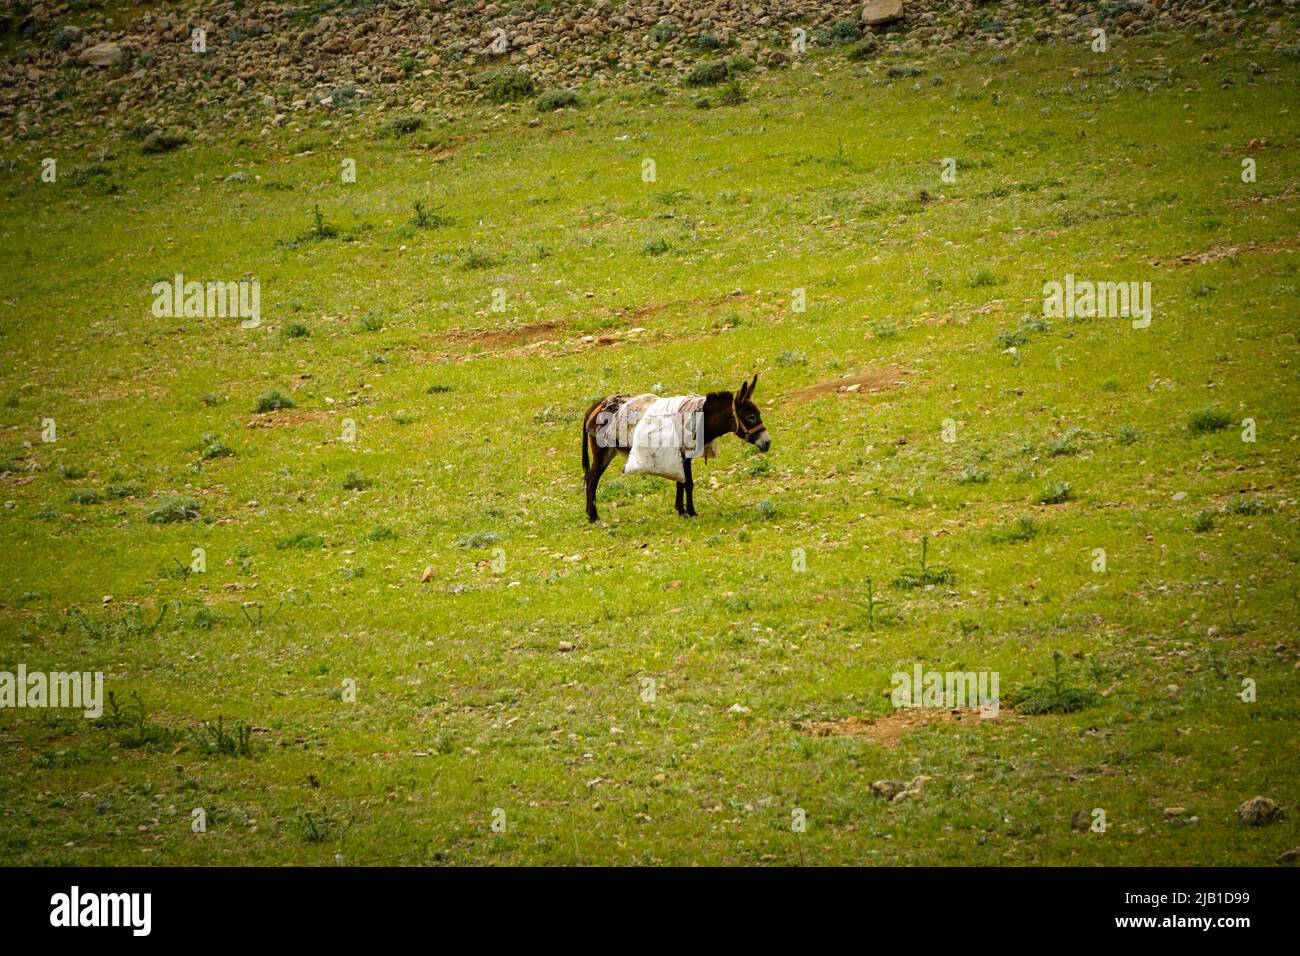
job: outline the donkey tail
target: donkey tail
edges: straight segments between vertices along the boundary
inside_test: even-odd
[[[581,434],[582,436],[582,462],[584,478],[585,478],[590,468],[589,448],[589,442],[586,427],[586,421],[584,420]]]

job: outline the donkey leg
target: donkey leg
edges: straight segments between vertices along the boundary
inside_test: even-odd
[[[684,462],[685,484],[684,482],[686,501],[686,515],[689,517],[695,517],[696,513],[693,501],[693,481],[691,461],[688,459]]]
[[[683,502],[683,498],[685,486],[683,482],[676,482],[676,489],[675,509],[679,515],[684,516],[685,512]]]
[[[616,453],[614,449],[595,446],[593,460],[586,479],[586,508],[589,521],[594,522],[598,520],[598,514],[596,506],[596,493],[599,482],[605,470]]]

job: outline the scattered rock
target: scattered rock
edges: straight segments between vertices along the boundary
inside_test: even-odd
[[[1074,813],[1071,819],[1071,829],[1078,831],[1086,831],[1090,829],[1092,821],[1091,811],[1084,809],[1080,809]]]
[[[1253,826],[1259,826],[1268,824],[1280,819],[1285,815],[1281,807],[1269,798],[1262,796],[1256,796],[1238,806],[1237,811],[1242,820]]]
[[[877,796],[882,797],[887,800],[891,801],[899,794],[904,792],[909,788],[906,782],[894,780],[881,780],[874,782],[871,786],[872,792]]]
[[[861,17],[862,24],[869,26],[882,26],[902,19],[904,14],[902,0],[868,0],[863,9]]]
[[[575,644],[568,641],[561,641],[558,645],[558,651],[561,653],[568,653],[575,650]]]
[[[126,52],[115,42],[102,42],[84,50],[77,56],[77,62],[84,66],[107,67],[114,66],[123,60]]]
[[[427,583],[435,578],[436,572],[434,566],[427,566],[424,570],[421,576],[421,583]]]

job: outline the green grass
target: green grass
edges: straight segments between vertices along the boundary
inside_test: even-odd
[[[1256,184],[1238,178],[1246,143],[1300,140],[1299,62],[1254,47],[1201,63],[1202,41],[1154,36],[1117,41],[1103,61],[1062,45],[934,58],[919,81],[885,50],[867,65],[816,52],[816,69],[746,73],[746,103],[702,112],[697,90],[579,89],[583,110],[538,113],[533,103],[465,109],[433,130],[350,106],[346,125],[294,115],[266,135],[238,127],[154,155],[119,140],[120,128],[59,122],[19,143],[0,175],[0,249],[4,257],[2,460],[0,668],[102,670],[123,711],[115,723],[57,711],[0,710],[0,862],[8,864],[382,863],[1267,864],[1300,841],[1300,813],[1250,831],[1232,810],[1259,792],[1290,808],[1300,790],[1296,619],[1296,244],[1300,150],[1268,148]],[[669,482],[608,473],[595,526],[582,514],[580,414],[595,397],[617,391],[734,389],[752,371],[773,447],[763,462],[732,437],[696,473],[697,520],[678,519]],[[805,734],[804,723],[886,714],[891,673],[925,668],[998,671],[1004,688],[1029,688],[1026,713],[916,730],[890,749],[869,738]],[[1043,284],[1066,276],[1153,283],[1152,327],[1102,317],[1041,321]],[[194,280],[260,279],[262,322],[151,315],[150,286],[179,272]],[[38,181],[44,155],[69,168],[102,161],[114,191]],[[909,804],[879,801],[870,782],[923,775],[934,781]],[[1206,407],[1258,422],[1257,440],[1191,425]],[[1177,266],[1179,255],[1253,243],[1269,248]],[[1073,832],[1072,814],[1105,807],[1106,834]],[[882,386],[838,394],[836,379],[878,372]],[[1200,818],[1194,827],[1164,826],[1162,808],[1179,804]],[[200,548],[207,571],[161,575]],[[841,52],[857,38],[846,26],[816,41]],[[411,225],[417,201],[441,217],[435,230]],[[793,807],[807,811],[808,832],[789,832]],[[941,181],[942,157],[958,158],[956,183]],[[190,832],[192,809],[208,811],[207,833]],[[141,494],[103,499],[107,486],[135,485]],[[356,159],[357,182],[340,181],[341,159]],[[1237,699],[1244,678],[1258,683],[1257,702]]]

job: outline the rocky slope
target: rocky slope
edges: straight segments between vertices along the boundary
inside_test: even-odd
[[[110,127],[149,123],[160,126],[276,125],[296,111],[368,108],[413,112],[450,107],[490,95],[481,78],[501,67],[525,71],[539,89],[580,89],[631,80],[670,86],[686,82],[700,61],[730,57],[742,69],[779,69],[801,55],[791,47],[798,27],[806,32],[807,49],[858,44],[864,57],[878,51],[915,55],[955,45],[1005,48],[1069,38],[1085,45],[1096,26],[1114,37],[1150,31],[1198,30],[1240,43],[1295,44],[1294,0],[1229,5],[1195,0],[994,2],[783,0],[521,0],[517,3],[441,0],[332,0],[305,4],[222,1],[188,5],[79,3],[9,3],[0,18],[8,52],[0,63],[0,120],[6,140],[47,134],[86,121],[88,109]],[[201,30],[204,52],[195,52],[196,30]]]

